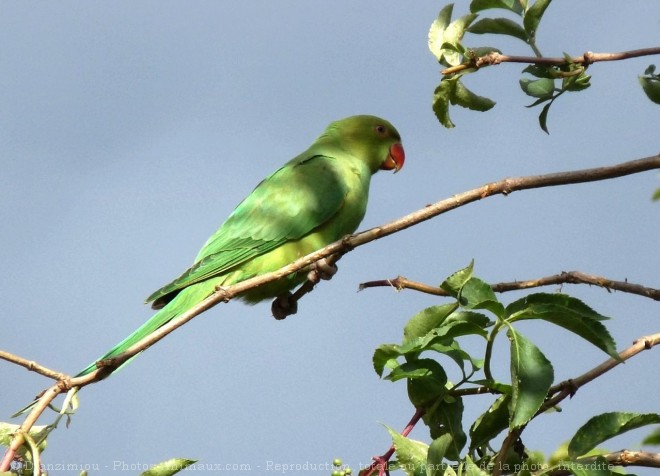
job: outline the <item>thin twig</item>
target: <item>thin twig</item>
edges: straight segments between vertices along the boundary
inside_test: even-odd
[[[645,350],[649,350],[656,345],[660,344],[660,332],[652,335],[642,337],[634,341],[633,345],[625,349],[619,353],[619,359],[609,359],[594,368],[575,378],[564,381],[550,388],[548,392],[549,397],[544,403],[537,414],[542,413],[555,406],[567,397],[572,396],[576,393],[578,389],[622,363]]]
[[[55,380],[63,380],[69,377],[67,375],[57,371],[52,370],[41,365],[34,361],[26,359],[11,353],[1,350],[0,351],[0,359],[2,359],[14,363],[23,367],[30,371],[33,371],[40,374]]]
[[[575,284],[586,284],[600,286],[608,291],[615,290],[638,295],[660,301],[660,289],[652,288],[624,281],[618,281],[607,278],[578,271],[569,271],[546,277],[530,280],[497,283],[491,285],[493,291],[501,293],[505,292],[566,283]],[[359,285],[359,290],[375,287],[392,287],[397,290],[410,289],[437,296],[450,296],[447,292],[439,287],[410,280],[402,275],[393,279],[364,282]]]
[[[537,188],[605,180],[660,168],[660,155],[653,156],[610,166],[549,174],[504,179],[467,191],[425,207],[387,224],[353,235],[349,235],[276,271],[252,278],[228,287],[221,287],[210,296],[134,345],[121,354],[97,363],[98,369],[84,376],[61,380],[43,393],[17,432],[0,465],[0,471],[5,471],[9,468],[14,455],[24,441],[22,435],[29,431],[40,415],[56,396],[74,387],[82,387],[103,379],[122,364],[203,312],[221,302],[226,302],[249,289],[275,281],[295,272],[302,270],[319,260],[336,253],[342,255],[357,247],[398,232],[457,208],[493,195],[507,195],[515,191]]]
[[[596,62],[613,61],[624,60],[637,57],[660,54],[660,47],[653,47],[614,53],[599,53],[587,52],[580,56],[574,57],[567,59],[563,57],[547,57],[525,56],[506,55],[496,52],[492,52],[485,55],[472,59],[468,62],[447,68],[441,71],[442,75],[447,75],[459,72],[467,69],[478,68],[505,63],[519,63],[532,64],[553,65],[560,66],[568,63],[579,64],[586,66]]]

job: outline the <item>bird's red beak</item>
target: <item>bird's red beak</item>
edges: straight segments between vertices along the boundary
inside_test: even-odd
[[[391,146],[389,155],[380,168],[384,170],[394,170],[394,173],[398,172],[403,166],[405,161],[405,153],[403,147],[401,143],[395,143]]]

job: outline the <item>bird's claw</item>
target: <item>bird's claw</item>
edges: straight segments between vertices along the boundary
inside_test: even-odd
[[[329,263],[326,258],[323,258],[313,264],[311,269],[308,274],[308,280],[316,284],[321,280],[329,280],[336,274],[338,270],[337,266],[333,263]]]
[[[282,320],[289,316],[297,313],[297,300],[292,299],[292,293],[288,292],[287,293],[279,296],[272,302],[271,309],[272,314],[274,318],[278,320]]]

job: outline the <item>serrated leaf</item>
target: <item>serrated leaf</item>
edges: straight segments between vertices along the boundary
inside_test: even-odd
[[[487,283],[476,277],[471,277],[463,286],[460,291],[459,300],[462,307],[469,309],[485,309],[489,310],[500,317],[504,316],[504,306],[498,300],[491,286]]]
[[[472,277],[473,273],[474,261],[472,260],[469,265],[462,269],[455,272],[446,279],[440,286],[444,290],[452,296],[454,297],[458,297],[460,291],[464,284]]]
[[[389,375],[384,378],[387,380],[396,381],[404,378],[409,379],[434,378],[439,380],[443,386],[446,382],[446,376],[439,363],[431,359],[419,359],[403,363],[395,368]]]
[[[494,107],[496,103],[492,100],[474,93],[464,86],[460,80],[457,80],[453,94],[450,99],[452,103],[468,109],[483,112],[487,111]]]
[[[467,14],[458,18],[449,24],[443,34],[443,43],[448,43],[458,48],[466,30],[478,15],[475,14]],[[444,56],[446,60],[451,66],[460,64],[461,59],[459,54],[449,54],[445,53]]]
[[[454,123],[451,120],[449,115],[450,97],[453,93],[455,86],[455,82],[444,78],[434,92],[432,108],[439,122],[446,128],[451,128],[455,127]]]
[[[173,458],[157,464],[141,474],[141,476],[171,476],[181,471],[192,464],[196,463],[197,460],[186,459],[182,458]]]
[[[536,0],[534,4],[524,13],[523,20],[523,25],[529,37],[535,38],[538,26],[545,11],[551,2],[551,0]]]
[[[506,18],[484,18],[471,25],[468,29],[469,32],[475,34],[499,34],[511,36],[527,42],[527,34],[523,27],[511,20]]]
[[[409,399],[415,407],[421,407],[425,406],[431,402],[435,401],[446,393],[447,376],[443,368],[437,361],[430,359],[421,359],[403,364],[392,372],[397,380],[403,375],[407,380],[407,386]],[[406,371],[399,371],[403,366]]]
[[[651,433],[644,438],[642,442],[643,445],[653,445],[660,446],[660,427],[658,427]]]
[[[428,39],[428,45],[431,52],[439,61],[442,61],[443,53],[444,33],[447,27],[450,23],[453,10],[453,4],[451,3],[443,7],[430,27]]]
[[[476,419],[469,431],[471,443],[469,451],[471,454],[478,448],[489,444],[489,442],[503,431],[508,428],[509,422],[509,406],[511,399],[511,395],[501,395],[495,401],[488,410]]]
[[[555,90],[555,84],[553,79],[545,78],[534,79],[524,78],[520,78],[519,83],[521,88],[528,96],[539,98],[551,98]]]
[[[446,453],[451,443],[452,438],[450,434],[445,434],[433,440],[428,450],[427,461],[427,469],[426,476],[440,476],[444,475],[446,470],[449,466],[443,462]]]
[[[540,408],[554,379],[554,373],[552,365],[539,349],[530,341],[517,331],[510,327],[507,333],[510,341],[511,363],[512,400],[511,401],[512,411],[510,423],[510,429],[518,428],[527,423],[536,413]]]
[[[641,76],[638,78],[644,92],[649,99],[656,104],[660,104],[660,80],[656,77],[647,77]]]
[[[434,343],[428,346],[428,350],[437,352],[447,356],[455,362],[459,367],[462,373],[463,379],[467,378],[465,371],[464,362],[470,362],[472,368],[470,373],[473,373],[482,368],[484,363],[483,359],[474,358],[469,354],[459,347],[458,342],[454,341],[450,345],[446,345],[438,343]]]
[[[535,293],[509,304],[506,309],[507,321],[512,322],[530,319],[541,319],[559,326],[576,334],[605,352],[614,359],[621,360],[616,350],[616,344],[607,329],[601,322],[610,319],[598,313],[580,300],[564,294]]]
[[[390,433],[396,453],[398,463],[401,469],[409,476],[426,476],[426,463],[429,450],[429,446],[425,443],[407,438],[385,424],[386,429]]]
[[[578,430],[571,440],[568,447],[569,458],[574,459],[585,454],[603,442],[609,439],[634,429],[647,425],[660,423],[660,415],[655,413],[646,414],[642,414],[623,412],[612,412],[595,416],[590,419]]]
[[[391,369],[395,368],[399,365],[396,359],[401,355],[398,345],[392,344],[381,344],[375,351],[372,360],[374,368],[379,377],[383,377],[383,372],[386,367]]]
[[[433,329],[441,325],[454,310],[458,307],[456,303],[448,303],[450,304],[432,306],[425,309],[413,316],[406,324],[404,328],[404,333],[403,344],[409,342],[413,339],[427,335]]]
[[[462,398],[458,397],[451,400],[447,398],[434,407],[427,419],[425,414],[424,420],[431,429],[431,437],[435,439],[447,434],[451,435],[450,443],[446,448],[445,457],[450,460],[458,462],[461,458],[460,454],[467,442],[467,436],[464,431],[462,425],[464,407]]]
[[[488,9],[505,9],[520,15],[523,11],[523,6],[521,5],[519,0],[473,0],[470,5],[470,11],[474,13]]]

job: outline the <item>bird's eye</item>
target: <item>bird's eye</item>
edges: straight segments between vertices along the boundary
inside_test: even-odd
[[[387,131],[386,127],[382,125],[377,125],[375,128],[376,132],[380,135],[385,135]]]

